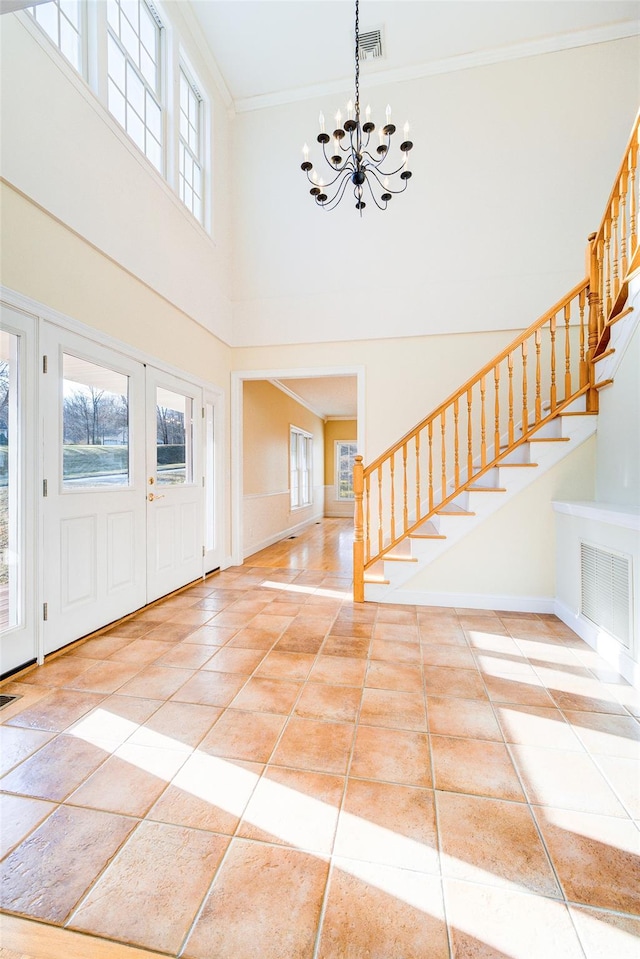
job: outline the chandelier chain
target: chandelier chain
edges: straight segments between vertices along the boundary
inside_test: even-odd
[[[359,95],[359,0],[356,0],[355,5],[355,112],[356,122],[359,121],[360,108]]]

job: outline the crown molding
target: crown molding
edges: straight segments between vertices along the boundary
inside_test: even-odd
[[[605,25],[601,27],[534,40],[385,71],[377,71],[366,77],[367,87],[376,87],[388,84],[413,80],[526,58],[633,37],[640,35],[640,19]],[[341,95],[351,87],[353,81],[350,76],[332,82],[290,89],[252,97],[240,98],[234,101],[235,113],[244,113],[330,95]]]

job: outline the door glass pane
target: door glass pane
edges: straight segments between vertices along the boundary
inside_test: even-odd
[[[2,559],[0,567],[0,630],[11,628],[18,624],[20,567],[19,558],[19,484],[18,381],[19,336],[5,332],[0,332],[0,551]]]
[[[74,489],[88,487],[116,487],[129,486],[129,420],[128,399],[129,391],[128,376],[72,355],[63,355],[63,489]]]
[[[158,386],[156,407],[157,429],[157,455],[156,482],[160,485],[170,485],[191,483],[193,474],[192,453],[192,414],[193,402],[191,398]]]

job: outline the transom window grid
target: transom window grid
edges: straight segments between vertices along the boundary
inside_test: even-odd
[[[48,2],[29,6],[26,8],[40,27],[49,37],[65,57],[79,73],[83,74],[83,13],[81,0],[48,0]]]
[[[108,30],[108,109],[158,171],[163,173],[163,119],[159,95],[160,85],[161,25],[146,0],[107,0]]]
[[[312,458],[313,436],[304,431],[292,426],[290,430],[290,474],[291,508],[296,509],[311,505],[312,501]]]
[[[354,441],[336,441],[335,452],[336,481],[336,491],[337,499],[342,500],[354,500],[353,481],[353,470],[355,458],[357,451],[357,443]]]
[[[190,80],[183,68],[180,68],[179,150],[179,194],[182,201],[199,222],[203,220],[202,173],[202,99],[195,84]]]

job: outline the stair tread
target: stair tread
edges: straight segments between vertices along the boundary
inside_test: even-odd
[[[538,467],[538,463],[526,463],[504,462],[499,462],[498,464],[499,468],[518,468],[525,467],[529,468],[534,467],[534,468]]]
[[[450,504],[440,509],[436,509],[436,513],[439,515],[449,515],[472,516],[477,515],[472,511],[465,510],[460,507],[455,506],[455,504]]]
[[[506,487],[484,486],[480,486],[472,485],[466,488],[468,492],[498,492],[502,493],[507,491]]]
[[[529,442],[570,442],[570,437],[531,437]]]
[[[417,557],[409,555],[395,554],[389,553],[391,554],[382,554],[382,561],[401,562],[417,562]]]

